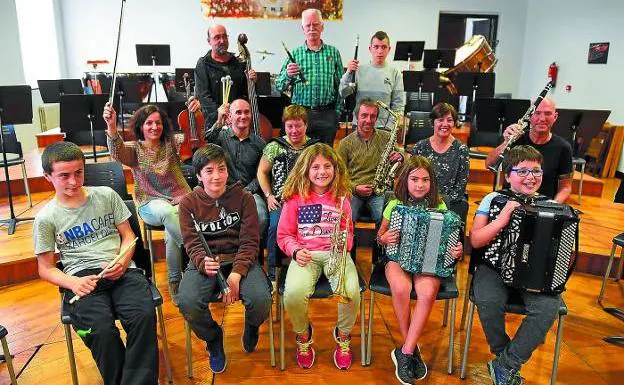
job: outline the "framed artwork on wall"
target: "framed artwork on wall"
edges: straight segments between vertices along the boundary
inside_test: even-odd
[[[608,56],[610,42],[599,42],[597,43],[590,43],[588,53],[588,64],[606,64]]]

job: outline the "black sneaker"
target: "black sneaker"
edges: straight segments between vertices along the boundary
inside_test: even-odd
[[[249,325],[245,323],[244,333],[242,337],[242,347],[245,352],[250,353],[254,351],[258,342],[259,336],[259,327],[255,326]]]
[[[395,375],[399,382],[405,385],[411,385],[413,376],[412,365],[412,358],[408,355],[402,353],[401,348],[395,348],[391,353],[391,357],[396,369],[395,370]]]
[[[420,380],[425,378],[427,374],[427,367],[421,356],[420,351],[418,345],[412,357],[412,364],[413,378],[416,380]]]
[[[226,358],[223,346],[223,332],[221,328],[217,326],[218,330],[217,336],[211,341],[207,345],[207,350],[209,353],[209,362],[211,369],[214,373],[221,373],[225,371],[227,360],[226,362]]]

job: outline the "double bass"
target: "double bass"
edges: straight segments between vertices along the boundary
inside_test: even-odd
[[[192,157],[194,150],[205,145],[204,130],[204,120],[203,115],[200,110],[193,113],[187,108],[179,113],[177,118],[179,126],[184,135],[184,140],[181,144],[180,149],[180,159],[184,161]],[[183,78],[186,94],[186,101],[191,97],[191,83],[189,73],[184,73]]]
[[[248,39],[245,33],[241,33],[238,37],[238,42],[239,54],[246,64],[247,81],[249,101],[251,108],[252,122],[252,126],[251,128],[253,133],[262,137],[266,142],[272,138],[272,133],[273,127],[270,121],[263,115],[259,113],[257,97],[255,86],[255,82],[249,79],[249,72],[252,68],[251,63],[251,58],[248,50],[245,44],[247,43]]]

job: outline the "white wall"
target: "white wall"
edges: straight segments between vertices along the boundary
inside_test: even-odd
[[[497,92],[517,92],[525,30],[526,0],[512,1],[480,0],[402,0],[384,1],[362,0],[344,0],[344,21],[325,22],[324,40],[338,47],[345,63],[353,57],[355,36],[361,34],[360,59],[368,58],[368,39],[376,30],[386,30],[394,43],[398,40],[426,40],[426,48],[436,48],[439,12],[463,12],[496,14],[500,16],[498,37],[501,42],[498,47]],[[201,16],[199,0],[134,0],[126,2],[118,66],[118,72],[150,72],[149,68],[137,67],[134,46],[138,43],[171,44],[172,67],[194,67],[198,58],[207,52],[206,30],[214,21],[205,19]],[[77,77],[88,69],[86,63],[87,59],[107,59],[112,63],[101,70],[111,70],[115,47],[120,1],[102,0],[61,0],[61,5],[68,76]],[[290,49],[303,43],[299,20],[227,19],[216,19],[227,27],[230,38],[230,51],[236,51],[236,38],[241,31],[247,34],[254,68],[258,70],[277,72],[286,57],[280,42],[284,41]],[[254,52],[263,49],[276,53],[260,63],[260,55]],[[402,62],[395,64],[402,69],[407,63]]]
[[[569,108],[608,109],[612,111],[608,120],[615,124],[624,124],[624,107],[621,96],[621,91],[624,87],[624,34],[621,29],[624,22],[624,2],[620,0],[549,0],[528,0],[527,22],[522,69],[520,78],[519,95],[523,97],[535,97],[545,84],[548,66],[554,61],[559,65],[559,77],[553,95],[559,107]],[[610,42],[610,46],[607,64],[587,64],[588,47],[591,42]],[[624,155],[618,167],[620,171],[624,171]],[[563,88],[568,84],[572,85],[572,92],[568,93]]]
[[[21,53],[15,0],[0,0],[0,35],[2,38],[2,60],[0,60],[0,85],[11,85],[24,84],[24,75],[22,58]]]

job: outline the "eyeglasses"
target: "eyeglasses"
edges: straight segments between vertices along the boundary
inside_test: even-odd
[[[539,177],[543,176],[544,171],[540,168],[531,169],[521,168],[512,168],[511,171],[515,171],[519,177],[526,177],[530,174],[529,173],[533,175],[535,177]]]

